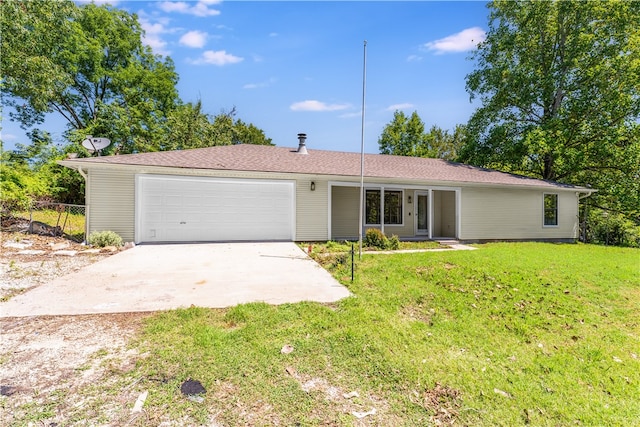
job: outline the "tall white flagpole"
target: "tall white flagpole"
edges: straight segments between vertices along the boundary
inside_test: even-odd
[[[365,39],[364,44],[363,76],[362,106],[361,141],[361,165],[360,188],[360,197],[359,220],[359,259],[362,259],[363,234],[364,200],[364,140],[365,118],[365,105],[366,83],[366,52],[367,42]]]

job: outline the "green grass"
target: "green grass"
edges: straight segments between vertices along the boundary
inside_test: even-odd
[[[332,306],[310,303],[281,305],[249,304],[225,310],[194,308],[158,314],[149,321],[138,345],[148,356],[138,367],[150,391],[146,409],[152,422],[168,415],[171,419],[190,419],[192,423],[206,423],[214,413],[222,424],[355,425],[358,421],[349,413],[377,408],[377,414],[365,419],[375,425],[430,425],[438,421],[464,425],[630,425],[640,422],[640,284],[640,251],[599,246],[520,243],[483,245],[476,251],[366,256],[358,266],[355,283],[348,285],[354,296]],[[204,404],[196,404],[181,397],[178,386],[189,377],[200,380],[209,391]],[[349,401],[341,395],[356,389],[360,396]],[[285,343],[295,347],[291,355],[279,353]],[[344,271],[335,271],[336,277],[344,277]]]
[[[256,303],[220,310],[193,307],[151,315],[133,346],[142,354],[134,371],[123,373],[114,371],[108,380],[86,389],[75,398],[93,402],[89,407],[72,408],[73,419],[102,423],[114,421],[105,409],[118,404],[120,421],[128,425],[158,425],[172,421],[174,425],[334,425],[427,426],[431,425],[486,426],[627,426],[640,424],[640,250],[611,247],[530,243],[478,245],[479,250],[365,256],[357,266],[355,282],[344,281],[354,295],[335,304],[300,303],[277,306]],[[200,380],[207,390],[203,403],[192,402],[181,395],[180,384],[189,378]],[[128,415],[138,393],[149,390],[142,417]],[[336,278],[350,277],[348,262],[329,263]],[[35,419],[44,419],[51,410],[25,409]],[[378,411],[360,421],[351,412]],[[280,353],[284,345],[294,346],[290,354]],[[347,399],[342,395],[356,390],[359,396]]]

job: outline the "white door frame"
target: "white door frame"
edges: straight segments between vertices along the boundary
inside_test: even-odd
[[[426,190],[414,190],[413,201],[415,207],[414,212],[414,234],[417,236],[430,236],[431,226],[431,209],[430,205],[431,203],[430,190],[424,189]],[[427,218],[426,228],[422,230],[419,227],[419,216],[420,214],[418,201],[420,196],[426,196],[427,200],[426,211]]]

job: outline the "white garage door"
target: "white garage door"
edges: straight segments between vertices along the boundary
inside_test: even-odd
[[[149,175],[136,175],[136,242],[240,241],[245,240],[293,240],[295,227],[294,181],[278,181]]]

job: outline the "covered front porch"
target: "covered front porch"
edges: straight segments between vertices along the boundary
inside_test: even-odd
[[[363,218],[363,232],[370,228],[377,228],[387,235],[396,235],[401,239],[410,240],[457,239],[459,235],[460,217],[460,189],[452,187],[413,186],[393,184],[375,184],[365,183],[364,189]],[[329,239],[334,240],[350,240],[359,238],[360,187],[359,183],[346,183],[334,182],[329,184]]]

